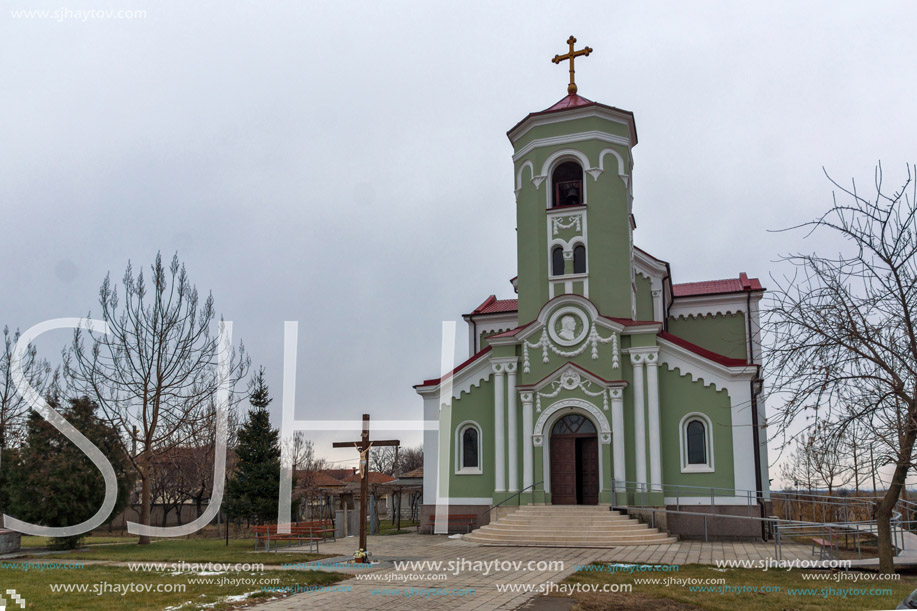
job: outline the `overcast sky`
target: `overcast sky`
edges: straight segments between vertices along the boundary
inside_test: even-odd
[[[676,283],[735,276],[744,271],[768,284],[778,253],[820,247],[796,234],[767,232],[817,215],[830,204],[831,188],[821,171],[868,186],[878,159],[896,187],[915,156],[914,63],[917,51],[914,3],[538,2],[137,2],[5,0],[0,20],[0,203],[2,210],[0,323],[24,329],[47,319],[98,313],[97,290],[107,271],[119,280],[128,261],[147,267],[157,252],[178,253],[199,289],[213,292],[219,313],[233,322],[256,364],[266,366],[279,426],[283,320],[300,320],[297,417],[422,418],[422,402],[410,386],[438,374],[441,320],[459,320],[458,361],[467,355],[462,318],[490,294],[511,298],[516,265],[511,147],[504,133],[529,112],[545,109],[566,94],[567,70],[549,62],[571,33],[595,52],[576,64],[580,95],[634,112],[639,136],[634,173],[636,244],[671,263]],[[16,18],[12,10],[145,10],[143,18]],[[330,441],[352,438],[352,433],[316,435],[318,452],[337,460],[352,459],[350,451],[331,452]],[[54,359],[69,335],[63,331],[39,345]],[[408,444],[420,443],[418,433],[384,433]]]

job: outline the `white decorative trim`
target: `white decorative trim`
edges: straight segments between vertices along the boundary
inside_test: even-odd
[[[566,399],[555,403],[545,411],[535,424],[535,433],[538,440],[534,445],[542,448],[543,478],[545,492],[551,493],[550,464],[550,443],[544,443],[544,439],[549,436],[543,432],[550,429],[558,419],[569,414],[562,412],[564,408],[580,409],[587,418],[596,426],[599,443],[597,452],[599,479],[599,493],[605,490],[603,459],[606,445],[611,442],[610,428],[604,414],[589,402],[577,399]]]
[[[713,434],[713,427],[712,422],[707,415],[700,412],[692,412],[683,416],[678,425],[681,473],[708,473],[715,472]],[[687,460],[687,424],[694,420],[700,420],[703,425],[705,430],[706,460],[705,464],[689,464]]]
[[[478,360],[453,376],[452,383],[452,399],[456,400],[461,398],[461,394],[470,392],[473,387],[478,387],[493,375],[491,364],[487,355],[482,355]],[[440,387],[442,383],[441,381],[431,386],[419,387],[415,391],[424,398],[438,396]],[[448,405],[444,401],[443,406]]]
[[[557,146],[592,140],[597,140],[611,144],[615,144],[627,147],[630,147],[630,142],[627,138],[595,130],[590,131],[536,139],[527,144],[521,148],[512,156],[514,163],[533,150],[540,148]],[[619,159],[619,174],[624,174],[623,167],[623,160]],[[599,170],[600,174],[603,168],[593,168]]]
[[[583,310],[574,306],[567,306],[556,309],[548,320],[548,332],[549,336],[554,343],[564,347],[568,347],[576,345],[583,341],[589,332],[591,326],[591,322]],[[581,325],[580,331],[573,336],[572,329],[563,328],[558,332],[556,327],[558,322],[562,322],[571,319],[578,319]]]
[[[597,117],[626,126],[631,136],[627,141],[627,146],[632,146],[632,141],[636,139],[635,128],[632,115],[623,113],[612,109],[595,106],[590,106],[582,108],[569,110],[559,113],[529,115],[508,133],[509,140],[514,143],[535,127],[570,121],[583,118]],[[604,135],[615,138],[622,137],[600,132]]]
[[[455,467],[454,471],[455,475],[483,475],[483,432],[481,427],[476,421],[470,420],[465,420],[455,427]],[[475,468],[467,468],[462,466],[463,464],[464,445],[462,441],[462,435],[467,428],[472,428],[476,430],[478,435],[478,466]]]
[[[674,298],[668,313],[672,317],[701,317],[715,315],[723,315],[740,313],[745,314],[747,309],[747,299],[748,293],[732,293],[717,295],[710,295]],[[762,297],[762,292],[752,293],[751,298],[754,309]]]
[[[534,166],[531,160],[527,160],[521,164],[517,172],[516,177],[515,189],[517,194],[522,188],[522,176],[523,170],[527,167],[529,168],[531,177],[534,177]]]
[[[609,154],[613,155],[616,159],[618,163],[618,174],[627,185],[625,166],[624,160],[616,150],[612,148],[604,148],[599,154],[599,173],[604,172],[604,157]],[[624,144],[619,142],[615,144]],[[597,176],[595,176],[596,180]]]
[[[749,393],[748,385],[758,369],[754,366],[745,365],[734,367],[729,367],[705,358],[660,337],[657,339],[660,348],[659,355],[660,363],[664,364],[671,370],[679,369],[681,376],[690,375],[692,381],[702,381],[705,386],[713,385],[718,390],[727,390],[734,403],[737,398]]]
[[[575,149],[569,148],[557,151],[548,156],[542,167],[540,178],[543,180],[548,179],[548,187],[546,190],[546,209],[551,210],[563,209],[563,207],[553,208],[553,184],[550,179],[557,165],[569,161],[574,161],[578,163],[583,171],[589,167],[589,161],[587,156],[582,151]],[[587,205],[588,199],[588,182],[584,179],[582,183],[583,190],[582,197],[582,206]]]
[[[559,215],[551,217],[551,230],[552,236],[556,236],[560,230],[571,229],[575,229],[575,231],[582,233],[583,210],[577,213],[566,215]],[[563,220],[566,219],[566,224]]]
[[[588,379],[583,378],[571,365],[560,374],[559,378],[550,383],[552,391],[548,393],[536,392],[536,411],[540,413],[542,411],[541,404],[541,398],[553,398],[559,395],[560,392],[564,390],[570,391],[578,389],[585,394],[591,397],[602,397],[604,410],[608,411],[609,407],[606,389],[602,387],[598,391],[590,390],[592,386],[598,384]]]
[[[617,334],[613,332],[610,337],[604,338],[598,334],[595,323],[593,322],[586,341],[577,350],[569,351],[562,351],[555,347],[548,337],[548,330],[543,330],[538,342],[532,343],[527,340],[523,340],[523,373],[530,373],[529,348],[535,349],[542,348],[542,361],[546,364],[550,362],[549,350],[560,357],[567,359],[575,357],[585,352],[587,348],[591,347],[591,356],[593,360],[599,359],[598,344],[612,343],[612,368],[620,367]]]
[[[599,433],[611,433],[611,428],[609,423],[602,411],[587,401],[580,399],[564,399],[554,403],[543,411],[534,425],[533,434],[537,436],[542,436],[546,434],[544,431],[545,425],[552,416],[561,410],[572,408],[578,408],[590,414],[594,423]]]

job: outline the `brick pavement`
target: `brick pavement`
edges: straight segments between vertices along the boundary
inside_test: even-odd
[[[535,597],[536,593],[498,592],[497,584],[560,582],[575,571],[575,565],[584,565],[594,561],[663,564],[712,563],[720,559],[740,559],[763,560],[774,557],[774,545],[765,543],[683,541],[661,545],[626,546],[610,549],[517,547],[487,546],[441,536],[408,534],[369,538],[368,545],[378,563],[371,571],[361,571],[367,578],[352,578],[340,584],[353,588],[348,592],[327,592],[305,593],[268,601],[255,606],[256,611],[283,611],[304,609],[355,610],[366,609],[391,610],[432,609],[479,610],[516,609]],[[449,573],[443,581],[430,574],[408,581],[393,580],[398,574],[391,560],[427,560],[448,562],[460,559],[471,561],[523,561],[521,570],[505,572],[462,571],[457,575]],[[461,590],[473,589],[475,595],[423,597],[389,596],[371,593],[373,589],[404,590],[410,587]],[[323,553],[350,554],[356,546],[355,539],[349,538],[321,546]],[[813,560],[809,546],[791,545],[783,548],[783,559]],[[565,563],[562,570],[525,570],[526,562],[561,559]]]

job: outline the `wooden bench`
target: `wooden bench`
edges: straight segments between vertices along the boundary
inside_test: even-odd
[[[834,559],[838,550],[838,544],[836,540],[832,529],[827,529],[827,538],[813,537],[812,540],[812,554],[815,555],[815,547],[819,546],[819,560],[823,560],[826,552],[827,552],[829,559]]]
[[[466,527],[466,532],[470,532],[477,523],[478,519],[478,514],[448,514],[448,529],[451,533],[453,525],[464,526]],[[435,513],[430,515],[427,525],[431,527],[431,534],[434,527],[435,527],[436,517]]]
[[[290,548],[295,540],[301,544],[309,542],[309,552],[313,552],[313,543],[317,553],[319,543],[330,537],[335,540],[335,529],[332,520],[319,520],[315,521],[290,523],[289,533],[283,534],[278,533],[278,524],[253,526],[252,530],[255,536],[255,550],[260,542],[264,541],[266,550],[270,552],[271,542],[287,541]],[[275,544],[275,552],[279,546]]]

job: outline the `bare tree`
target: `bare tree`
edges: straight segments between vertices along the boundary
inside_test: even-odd
[[[423,444],[413,447],[406,447],[400,448],[399,455],[399,473],[403,475],[407,473],[423,467]]]
[[[822,216],[800,226],[812,234],[826,234],[837,239],[837,255],[795,254],[782,258],[795,267],[795,274],[778,279],[766,325],[772,339],[768,358],[775,400],[783,403],[775,412],[777,429],[786,437],[791,426],[803,423],[803,435],[819,429],[829,435],[843,433],[856,422],[862,427],[858,437],[887,448],[894,469],[888,489],[876,506],[880,571],[894,571],[890,521],[911,465],[917,437],[917,295],[917,193],[911,166],[901,190],[884,193],[881,165],[875,171],[875,195],[862,196],[853,182],[848,189],[831,180],[836,189],[833,206]]]
[[[14,386],[10,366],[12,355],[20,336],[20,331],[11,332],[6,325],[3,329],[2,353],[0,353],[0,451],[16,445],[21,438],[25,423],[25,418],[30,407]],[[27,382],[43,395],[50,371],[50,366],[47,361],[38,358],[35,346],[30,345],[27,349],[22,362],[22,368]]]
[[[382,446],[370,449],[370,470],[386,474],[387,475],[392,475],[395,468],[395,463],[396,451],[394,446]]]
[[[119,303],[118,291],[107,275],[100,290],[101,317],[109,326],[110,333],[105,335],[79,329],[75,332],[70,351],[65,354],[65,370],[75,383],[97,399],[106,417],[122,434],[124,448],[138,474],[141,484],[140,524],[150,525],[151,485],[155,458],[175,447],[187,444],[192,437],[195,422],[206,419],[218,386],[227,382],[232,388],[245,374],[250,364],[243,347],[231,354],[229,380],[219,380],[217,374],[218,338],[210,334],[215,315],[212,294],[202,301],[175,254],[168,268],[163,265],[161,255],[157,253],[148,285],[142,272],[135,275],[130,262],[123,277],[124,304]],[[149,543],[149,536],[140,536],[140,544]]]

